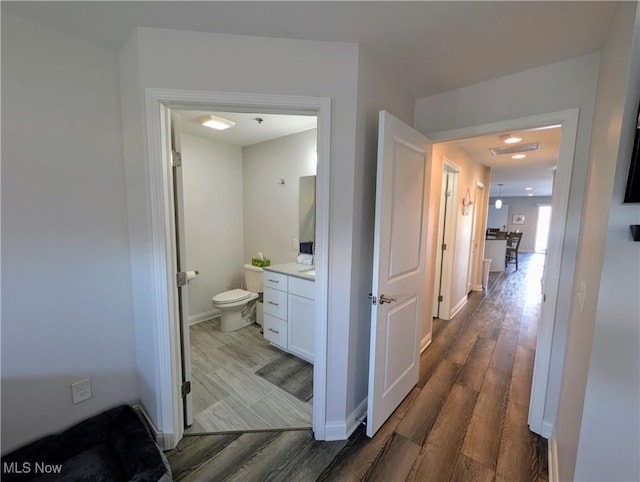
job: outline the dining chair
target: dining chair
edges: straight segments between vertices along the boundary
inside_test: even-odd
[[[508,233],[507,237],[505,263],[515,262],[516,270],[518,270],[518,252],[523,232],[514,232],[512,233]]]

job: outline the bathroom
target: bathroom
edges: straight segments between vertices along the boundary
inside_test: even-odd
[[[212,298],[238,288],[246,288],[244,266],[261,255],[269,260],[272,266],[297,265],[301,242],[313,241],[313,221],[299,213],[305,197],[299,186],[309,184],[316,172],[316,118],[311,116],[179,111],[181,122],[182,166],[185,242],[188,269],[199,273],[188,285],[188,303],[192,382],[193,423],[187,433],[310,427],[312,410],[311,392],[312,364],[292,354],[296,351],[279,348],[266,339],[261,326],[254,324],[229,331],[221,329],[221,310],[213,305]],[[264,320],[262,296],[250,302],[243,308],[243,323]],[[232,121],[234,127],[223,130],[208,129],[200,123],[209,114]],[[300,264],[300,270],[309,270],[314,266]]]

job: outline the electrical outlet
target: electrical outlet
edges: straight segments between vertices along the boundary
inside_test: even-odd
[[[73,404],[76,404],[86,400],[92,397],[91,388],[91,382],[89,377],[71,384],[72,398]]]

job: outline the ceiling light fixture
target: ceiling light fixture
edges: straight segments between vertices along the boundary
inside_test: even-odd
[[[495,202],[495,209],[501,209],[502,205],[502,200],[500,199],[501,195],[501,189],[503,185],[502,183],[499,183],[499,193],[498,198]]]
[[[526,157],[526,155],[524,154],[516,154],[512,156],[512,159],[522,159]]]
[[[509,135],[504,135],[500,136],[500,138],[504,143],[508,144],[512,144],[517,143],[522,141],[522,138],[511,134],[507,134]]]
[[[531,191],[534,189],[531,187],[525,187],[525,190],[527,191]]]
[[[229,128],[235,126],[235,122],[230,120],[219,117],[212,115],[208,115],[200,118],[200,123],[204,126],[217,130],[224,130]]]

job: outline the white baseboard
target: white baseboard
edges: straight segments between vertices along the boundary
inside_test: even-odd
[[[468,300],[468,296],[464,296],[464,298],[459,301],[451,310],[450,316],[449,320],[450,319],[454,318],[457,313],[465,306]]]
[[[218,317],[221,313],[219,309],[213,308],[209,310],[189,317],[189,325],[192,325]]]
[[[134,410],[142,416],[153,433],[156,442],[162,450],[167,450],[166,446],[167,442],[166,437],[167,434],[165,434],[157,428],[155,424],[151,419],[148,413],[142,404],[135,404],[132,406]],[[175,448],[172,446],[168,448]]]
[[[559,480],[558,458],[557,449],[557,441],[554,433],[548,440],[548,460],[549,482],[558,482]]]
[[[324,440],[331,441],[346,440],[351,435],[366,416],[367,408],[367,399],[365,398],[357,408],[348,416],[344,422],[330,422],[325,425],[325,436]]]
[[[421,340],[420,347],[420,353],[421,353],[431,344],[432,340],[432,334],[431,332]]]
[[[540,435],[545,438],[550,440],[554,431],[554,424],[551,423],[543,420],[542,425],[542,427]]]

